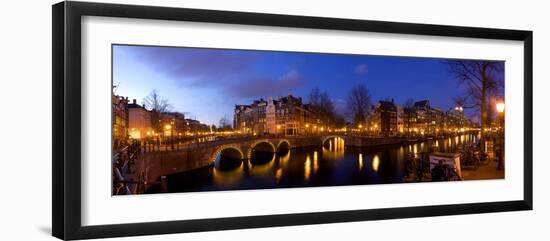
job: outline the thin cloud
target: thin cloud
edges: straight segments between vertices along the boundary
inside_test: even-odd
[[[181,87],[200,88],[211,88],[219,91],[236,98],[243,98],[263,96],[275,93],[287,93],[303,84],[303,78],[296,69],[292,69],[286,72],[281,76],[277,77],[269,76],[257,72],[256,66],[262,59],[262,55],[258,53],[235,50],[200,49],[192,48],[178,48],[156,47],[132,46],[123,46],[124,50],[132,53],[134,57],[144,64],[158,73],[168,77],[174,81]]]
[[[293,70],[288,71],[278,78],[273,79],[269,78],[251,79],[237,85],[232,85],[227,91],[234,93],[239,97],[265,97],[278,94],[286,94],[290,92],[296,88],[302,86],[306,83],[303,78],[298,71],[293,69]]]
[[[365,75],[368,71],[368,65],[366,64],[360,64],[355,67],[353,72],[358,75]]]
[[[181,85],[198,87],[216,85],[224,82],[228,79],[241,75],[244,73],[250,73],[258,58],[257,54],[227,50],[223,50],[187,48],[153,47],[137,46],[124,46],[125,50],[134,54],[134,57],[147,66],[160,74],[167,76],[176,81]]]

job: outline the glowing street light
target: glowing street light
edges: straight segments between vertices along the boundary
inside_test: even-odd
[[[496,104],[496,109],[498,113],[500,113],[504,112],[505,106],[506,105],[502,102],[500,102]]]
[[[504,140],[504,114],[505,106],[504,102],[499,102],[497,103],[496,104],[496,109],[498,113],[500,129],[499,134],[499,156],[498,161],[497,170],[502,170],[504,167],[504,147],[505,149]]]

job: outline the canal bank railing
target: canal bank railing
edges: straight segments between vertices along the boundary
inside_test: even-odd
[[[124,146],[115,152],[112,157],[112,195],[118,195],[133,194],[143,192],[144,185],[146,182],[144,173],[141,169],[143,165],[140,160],[141,154],[141,148],[138,141],[129,141],[126,146]]]

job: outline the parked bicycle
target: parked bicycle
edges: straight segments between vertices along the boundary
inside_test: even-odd
[[[448,164],[444,164],[444,160],[435,160],[439,162],[437,163],[431,171],[431,180],[434,181],[456,181],[461,180],[460,176],[458,175],[456,167],[453,166]]]
[[[425,153],[412,154],[414,153],[409,153],[407,159],[406,163],[406,167],[407,177],[410,178],[414,178],[414,180],[418,181],[422,181],[426,179],[429,179],[430,169],[429,160],[425,158],[423,158],[424,154]]]

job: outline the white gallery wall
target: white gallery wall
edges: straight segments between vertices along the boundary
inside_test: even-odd
[[[473,0],[451,1],[424,0],[372,1],[269,0],[219,0],[158,0],[154,1],[138,0],[105,1],[106,2],[257,12],[408,22],[534,30],[534,169],[534,211],[408,219],[242,230],[124,238],[114,240],[216,240],[366,240],[467,240],[549,240],[548,221],[550,217],[550,188],[548,188],[550,168],[545,136],[549,135],[550,114],[549,109],[550,74],[547,70],[550,63],[550,19],[547,12],[550,7],[545,1],[483,1]],[[32,0],[4,2],[0,11],[0,64],[0,101],[2,108],[0,119],[0,184],[0,240],[55,240],[48,234],[51,230],[51,5],[57,1]]]

